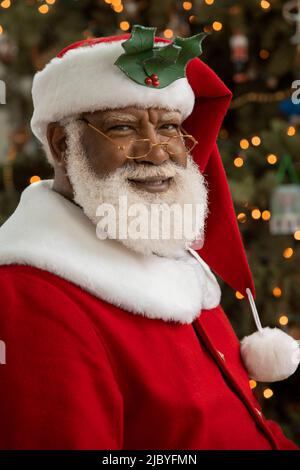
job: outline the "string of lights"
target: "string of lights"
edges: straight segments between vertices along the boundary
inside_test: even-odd
[[[250,92],[236,98],[232,100],[231,109],[235,109],[245,105],[249,103],[256,103],[265,104],[270,103],[279,102],[291,96],[291,89],[289,89],[273,92],[275,93],[266,93]]]

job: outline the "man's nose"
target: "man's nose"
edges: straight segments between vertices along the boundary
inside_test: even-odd
[[[148,154],[143,157],[135,161],[140,162],[146,163],[145,162],[156,165],[160,165],[166,161],[169,160],[170,156],[165,145],[161,144],[159,137],[154,130],[146,134],[148,135],[143,137],[146,138],[152,143],[150,145],[151,149]]]

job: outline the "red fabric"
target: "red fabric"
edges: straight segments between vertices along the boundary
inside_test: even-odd
[[[58,58],[62,58],[67,51],[81,47],[88,47],[101,43],[111,42],[125,40],[130,38],[131,34],[127,33],[124,34],[120,35],[102,37],[98,38],[91,38],[83,40],[78,41],[69,45],[60,51],[57,55]],[[169,43],[173,41],[171,41],[167,39],[158,37],[154,37],[154,42],[162,42]]]
[[[6,365],[0,365],[0,449],[297,449],[294,444],[286,439],[278,427],[258,415],[258,405],[249,387],[248,378],[240,359],[239,344],[221,307],[202,312],[194,324],[184,325],[147,318],[127,312],[92,296],[73,284],[45,271],[26,266],[0,266],[1,295],[0,300],[0,337],[6,344]],[[225,355],[224,362],[218,351]]]
[[[215,73],[204,63],[197,58],[188,63],[187,70],[187,77],[196,97],[193,113],[184,122],[183,127],[197,139],[199,143],[193,151],[193,158],[206,178],[209,190],[209,208],[210,212],[207,219],[205,241],[203,248],[198,252],[211,268],[228,284],[235,290],[239,291],[246,297],[246,287],[250,288],[255,299],[254,284],[246,256],[235,213],[225,171],[216,143],[217,137],[232,96],[229,90]]]

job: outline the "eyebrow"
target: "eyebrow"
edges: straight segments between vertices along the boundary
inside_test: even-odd
[[[114,113],[112,112],[103,117],[102,125],[103,124],[107,124],[111,122],[112,121],[120,121],[124,122],[125,121],[131,123],[135,123],[135,124],[139,122],[139,118],[131,114]],[[182,116],[180,112],[172,111],[164,113],[158,120],[161,122],[169,121],[173,119],[178,119],[181,121]]]
[[[164,115],[159,118],[159,121],[167,121],[171,120],[175,118],[176,119],[182,119],[182,116],[180,112],[170,111],[171,112],[164,113]]]
[[[132,123],[136,123],[138,122],[138,118],[130,114],[114,113],[109,113],[108,115],[103,117],[103,119],[102,123],[105,124],[106,124],[112,121],[124,121]]]

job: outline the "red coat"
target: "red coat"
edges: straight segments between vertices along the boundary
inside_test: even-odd
[[[278,425],[264,418],[249,386],[249,380],[240,358],[239,343],[221,307],[203,311],[191,324],[179,324],[133,314],[99,299],[72,283],[44,270],[28,266],[0,266],[1,295],[0,300],[0,337],[6,344],[6,365],[0,365],[0,449],[296,449],[295,445],[284,437]]]

